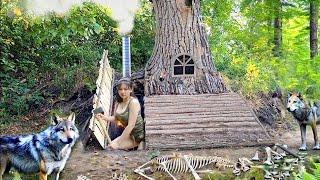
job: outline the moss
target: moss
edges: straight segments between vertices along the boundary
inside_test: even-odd
[[[34,180],[38,180],[39,178],[37,173],[29,174],[25,174],[21,173],[21,175],[18,171],[14,170],[10,170],[9,173],[4,175],[4,180],[19,180],[23,179]]]
[[[206,174],[204,177],[205,180],[229,180],[233,179],[246,180],[261,180],[263,179],[264,173],[262,169],[257,168],[253,168],[247,172],[243,173],[239,176],[234,176],[232,172],[232,170],[228,170],[223,172],[218,171],[214,171],[216,172]]]
[[[244,176],[243,179],[254,180],[263,180],[264,178],[264,171],[262,169],[258,168],[252,168],[247,172],[242,175]]]
[[[220,171],[213,171],[213,173],[209,173],[205,174],[204,179],[205,180],[227,180],[234,179],[237,177],[232,174],[232,170],[227,170],[222,172]]]

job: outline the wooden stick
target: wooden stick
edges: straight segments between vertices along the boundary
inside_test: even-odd
[[[301,159],[297,154],[286,148],[281,145],[277,144],[275,145],[284,151],[295,157],[299,159]]]

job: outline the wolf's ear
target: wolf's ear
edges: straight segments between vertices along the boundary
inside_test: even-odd
[[[53,114],[53,116],[51,118],[51,124],[53,125],[57,125],[59,122],[60,117],[57,115]]]
[[[299,91],[297,94],[297,96],[301,101],[303,99],[301,93]]]
[[[74,123],[75,123],[75,113],[73,112],[69,115],[68,120],[69,121],[70,121]]]
[[[292,95],[293,93],[289,92],[288,95],[288,100]]]

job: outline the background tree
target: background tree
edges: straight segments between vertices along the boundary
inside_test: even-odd
[[[318,55],[318,13],[319,9],[318,8],[318,0],[310,0],[310,57],[313,58]]]
[[[272,2],[274,9],[274,46],[273,51],[275,56],[279,56],[281,55],[282,37],[282,5],[281,0],[274,0],[273,4]]]

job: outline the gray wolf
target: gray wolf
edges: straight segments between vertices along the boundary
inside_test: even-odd
[[[299,150],[307,150],[306,141],[306,125],[310,125],[312,129],[314,138],[314,145],[313,149],[318,150],[320,149],[320,146],[317,133],[317,129],[316,125],[320,122],[320,108],[319,104],[314,103],[313,105],[307,106],[305,104],[300,94],[301,93],[289,93],[288,96],[287,106],[287,110],[292,113],[295,118],[298,122],[300,127],[301,136],[301,140],[302,142],[300,147]]]
[[[75,114],[73,113],[64,119],[57,116],[52,117],[52,124],[45,130],[37,134],[28,135],[6,136],[0,137],[0,180],[2,180],[2,176],[9,171],[11,167],[15,168],[18,171],[24,173],[39,173],[39,179],[46,180],[48,175],[51,175],[51,179],[58,180],[60,172],[62,171],[71,152],[71,150],[79,136],[79,133],[75,125]]]

